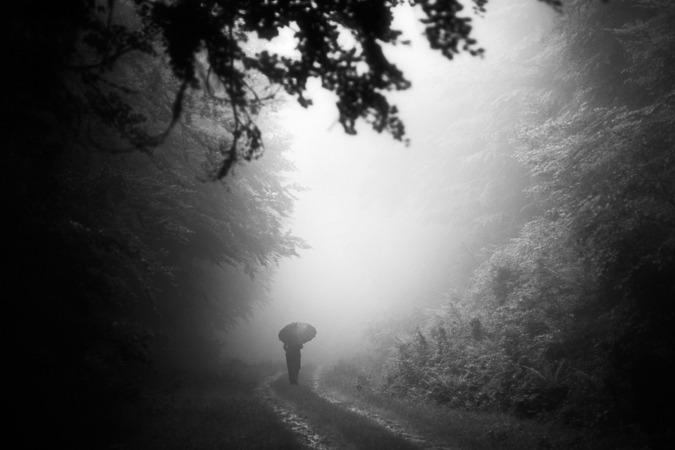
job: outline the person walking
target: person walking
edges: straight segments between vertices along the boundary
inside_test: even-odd
[[[303,344],[313,339],[316,335],[316,329],[310,324],[299,322],[293,322],[282,328],[278,335],[279,339],[284,343],[283,347],[285,351],[290,385],[298,385],[298,377],[301,366],[301,351]]]
[[[290,385],[297,385],[298,381],[299,371],[301,367],[301,350],[304,346],[301,344],[287,344],[285,343],[283,347],[285,351],[286,355],[286,359]]]

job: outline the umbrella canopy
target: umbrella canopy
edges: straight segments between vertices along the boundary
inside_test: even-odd
[[[286,344],[291,345],[301,345],[313,339],[317,333],[314,327],[306,323],[296,322],[289,324],[282,328],[278,335],[279,339]]]

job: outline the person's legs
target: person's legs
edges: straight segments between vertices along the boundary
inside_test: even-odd
[[[301,357],[300,353],[298,353],[296,363],[295,371],[295,375],[296,385],[298,379],[300,368],[301,370]]]
[[[291,383],[294,384],[298,384],[298,380],[299,370],[300,367],[299,362],[297,358],[293,358],[291,365],[292,367],[291,374],[292,372],[292,379]]]
[[[297,376],[294,378],[295,369],[293,360],[287,353],[286,357],[287,367],[289,379],[290,384],[294,384],[294,379],[298,379],[297,378]]]

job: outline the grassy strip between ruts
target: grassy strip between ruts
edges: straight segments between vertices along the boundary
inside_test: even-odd
[[[278,371],[279,367],[230,364],[215,370],[177,374],[170,383],[164,382],[162,386],[156,385],[145,393],[137,403],[117,412],[124,416],[124,423],[120,425],[115,442],[107,448],[118,450],[147,450],[160,449],[164,450],[255,449],[297,449],[301,447],[292,432],[287,429],[272,412],[255,397],[255,388],[264,377]]]
[[[272,390],[292,408],[295,414],[300,415],[308,421],[316,432],[328,438],[333,448],[346,449],[364,449],[375,450],[379,449],[396,450],[414,449],[419,448],[369,419],[333,404],[319,396],[306,386],[291,386],[284,375],[272,382]]]

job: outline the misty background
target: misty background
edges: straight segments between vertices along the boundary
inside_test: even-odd
[[[537,51],[553,28],[556,12],[546,5],[528,1],[512,2],[494,1],[488,14],[475,18],[476,37],[486,54],[482,59],[461,54],[450,63],[427,46],[417,12],[408,7],[398,7],[394,24],[411,44],[387,49],[387,53],[412,82],[412,89],[391,95],[401,112],[411,144],[407,146],[361,126],[357,136],[346,135],[337,122],[334,97],[315,82],[310,84],[307,95],[315,104],[307,110],[289,102],[274,117],[291,136],[289,157],[297,168],[288,176],[306,189],[298,193],[289,228],[312,248],[299,251],[299,257],[282,261],[273,278],[269,303],[255,309],[246,321],[242,321],[224,336],[224,355],[248,361],[284,360],[277,332],[284,324],[297,321],[314,324],[319,336],[304,348],[305,361],[325,363],[373,347],[368,334],[388,322],[413,329],[428,312],[446,303],[452,290],[463,290],[480,257],[472,222],[485,214],[486,203],[503,201],[495,192],[525,199],[521,189],[526,183],[524,171],[489,173],[481,162],[493,156],[495,144],[485,137],[500,132],[504,144],[515,137],[514,127],[522,120],[523,104],[513,89],[523,82],[516,77],[527,70],[527,58]],[[528,218],[527,212],[516,209],[525,203],[513,207],[513,224]],[[505,239],[515,236],[515,229],[500,231]],[[283,34],[275,48],[283,47]]]

